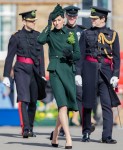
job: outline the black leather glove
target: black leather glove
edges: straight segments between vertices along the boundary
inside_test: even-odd
[[[52,13],[50,13],[48,20],[48,26],[51,30],[52,24]]]
[[[74,63],[73,60],[73,52],[67,49],[66,49],[64,50],[63,51],[63,55],[64,59],[68,62],[68,64],[72,65]]]
[[[66,59],[71,60],[73,60],[73,52],[70,50],[67,49],[63,50],[63,55]]]

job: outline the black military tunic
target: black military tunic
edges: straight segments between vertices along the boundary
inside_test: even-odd
[[[78,24],[73,27],[67,24],[66,23],[66,27],[72,32],[72,31],[76,32],[76,33],[79,41],[81,35],[83,31],[83,30],[87,29],[83,26],[82,25],[78,25]]]
[[[108,81],[110,82],[111,77],[115,76],[119,77],[120,61],[120,50],[118,34],[114,31],[105,26],[101,28],[93,27],[84,31],[81,36],[79,43],[80,44],[81,56],[82,57],[78,63],[77,64],[77,74],[82,74],[83,84],[82,88],[83,92],[82,103],[84,107],[84,111],[83,113],[84,117],[83,124],[83,134],[89,133],[90,135],[91,131],[91,111],[94,106],[96,102],[97,92],[98,91],[100,97],[102,109],[103,117],[103,126],[102,139],[106,139],[108,137],[112,138],[113,115],[112,112],[111,100],[112,100],[109,93],[109,88],[103,78],[102,73],[106,76]],[[99,39],[102,38],[101,40]]]
[[[114,41],[112,44],[112,50],[109,45],[110,44],[105,43],[105,47],[104,46],[103,44],[99,43],[98,42],[98,37],[99,33],[103,33],[109,41],[112,40],[114,31],[110,29],[105,27],[101,28],[98,28],[94,27],[96,28],[91,28],[84,31],[80,39],[80,48],[82,56],[82,57],[81,61],[80,59],[77,65],[77,74],[82,74],[83,82],[83,91],[84,89],[83,98],[83,106],[87,108],[93,108],[97,96],[97,92],[99,75],[99,66],[102,71],[105,75],[106,75],[109,81],[113,75],[119,77],[120,59],[120,55],[119,51],[120,51],[119,43],[119,39],[117,34],[115,31],[116,35]],[[102,60],[103,62],[103,59],[107,58],[107,54],[105,54],[104,49],[106,47],[107,51],[110,56],[113,56],[112,63],[114,64],[102,62],[100,67],[98,62],[91,62],[87,60],[86,59],[87,56],[90,56],[96,58],[99,56]],[[99,49],[100,47],[100,51]]]
[[[73,25],[73,27],[67,24],[66,23],[66,27],[72,32],[74,31],[77,35],[78,39],[79,42],[82,33],[86,28],[84,26],[76,24],[74,27]],[[82,87],[80,86],[76,86],[76,97],[78,105],[80,116],[82,120]],[[79,69],[77,67],[79,66],[76,65],[77,70]]]
[[[14,57],[15,56],[20,57],[31,58],[34,62],[34,64],[28,64],[16,61],[14,68],[14,76],[16,84],[17,90],[17,100],[26,102],[35,101],[37,100],[37,94],[38,96],[37,89],[37,84],[34,76],[33,67],[34,67],[37,69],[41,76],[44,76],[44,57],[43,46],[37,42],[37,38],[39,34],[40,33],[34,30],[30,31],[28,31],[23,28],[24,29],[20,30],[11,36],[8,47],[8,53],[5,61],[4,72],[4,77],[10,77],[10,72],[11,70]]]

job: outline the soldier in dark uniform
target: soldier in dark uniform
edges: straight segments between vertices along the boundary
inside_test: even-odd
[[[84,29],[85,30],[86,28],[84,26],[80,25],[77,24],[78,12],[78,11],[81,9],[75,6],[67,6],[69,7],[65,7],[64,9],[66,12],[66,18],[67,20],[66,27],[72,31],[75,31],[77,35],[79,41],[81,35]],[[82,104],[81,106],[82,97],[82,93],[81,86],[76,86],[77,96],[77,100],[80,116],[81,119],[82,117],[82,106],[81,108]],[[76,75],[75,79],[77,77]]]
[[[83,115],[83,136],[82,141],[84,142],[88,142],[90,141],[91,117],[91,111],[95,104],[97,95],[97,90],[98,90],[101,102],[103,118],[103,123],[102,142],[105,143],[114,144],[118,142],[112,138],[113,117],[112,110],[112,99],[109,91],[110,91],[109,85],[112,84],[112,89],[114,93],[113,87],[115,89],[118,83],[120,64],[120,51],[119,40],[117,32],[106,27],[107,16],[110,11],[106,9],[93,6],[91,9],[91,14],[90,19],[91,17],[92,26],[91,28],[84,31],[81,36],[80,41],[80,48],[82,56],[81,60],[77,63],[78,68],[77,72],[78,76],[82,74],[82,79],[83,83],[82,86],[83,94],[82,103],[84,108]]]
[[[71,149],[72,147],[72,140],[70,135],[69,128],[67,112],[69,110],[74,111],[78,111],[78,108],[76,100],[75,76],[75,67],[74,63],[80,58],[80,51],[77,36],[75,32],[71,32],[68,28],[64,26],[64,11],[60,5],[58,4],[50,15],[49,18],[48,25],[39,36],[38,41],[42,44],[48,43],[49,47],[49,61],[50,59],[49,65],[47,70],[49,71],[50,75],[50,81],[54,96],[56,100],[58,107],[58,116],[56,125],[55,130],[51,133],[52,146],[57,147],[58,147],[58,137],[59,131],[61,127],[62,126],[65,132],[66,140],[65,150],[66,149]],[[52,31],[51,28],[53,22],[54,28]]]
[[[37,42],[37,37],[39,36],[39,32],[34,30],[36,19],[37,21],[36,14],[36,10],[26,12],[18,14],[22,16],[23,28],[11,36],[8,46],[8,53],[5,61],[4,72],[4,78],[3,83],[8,86],[10,86],[10,80],[9,82],[10,72],[11,70],[14,57],[16,54],[16,62],[14,68],[14,77],[16,85],[17,91],[17,101],[19,104],[19,111],[22,130],[22,134],[23,138],[33,137],[36,136],[33,131],[33,126],[36,109],[36,103],[38,99],[38,87],[35,76],[34,75],[34,70],[38,72],[40,76],[45,76],[44,69],[44,57],[43,46]]]
[[[66,25],[66,27],[70,29],[71,31],[75,31],[78,37],[78,41],[80,39],[81,33],[82,33],[84,29],[85,29],[87,28],[81,25],[79,25],[77,24],[78,12],[78,11],[81,9],[75,6],[67,6],[69,7],[65,7],[64,9],[66,13],[66,15],[65,15],[67,20]]]

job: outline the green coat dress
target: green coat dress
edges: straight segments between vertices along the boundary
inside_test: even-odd
[[[68,43],[68,39],[70,32],[71,31],[64,26],[61,30],[54,29],[51,31],[48,30],[48,27],[45,28],[42,33],[41,32],[38,38],[38,42],[42,44],[48,43],[49,47],[49,61],[50,59],[49,65],[47,70],[49,71],[50,79],[51,86],[53,90],[54,96],[56,100],[58,107],[67,106],[68,110],[72,110],[77,111],[78,109],[77,103],[76,100],[76,95],[75,76],[75,68],[74,63],[71,64],[66,61],[64,61],[62,60],[63,56],[63,50],[71,50],[73,54],[73,60],[74,62],[80,58],[80,50],[76,33],[74,33],[75,41],[75,43],[74,44]]]

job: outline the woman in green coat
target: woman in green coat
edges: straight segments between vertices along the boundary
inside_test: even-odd
[[[69,130],[68,118],[67,113],[68,110],[74,111],[78,111],[78,109],[76,99],[75,78],[75,69],[74,62],[80,58],[80,51],[77,37],[75,33],[74,32],[70,32],[64,25],[64,12],[61,6],[58,4],[53,11],[49,16],[48,25],[39,36],[38,38],[38,42],[42,44],[48,43],[49,47],[49,58],[50,62],[47,70],[49,71],[50,79],[51,86],[53,90],[54,96],[56,100],[58,106],[58,110],[59,112],[55,130],[52,133],[51,140],[52,138],[52,146],[57,147],[58,147],[58,137],[59,131],[61,127],[62,126],[65,132],[66,137],[66,141],[65,148],[68,149],[72,148],[72,142]],[[53,22],[54,28],[52,31],[51,28]]]

